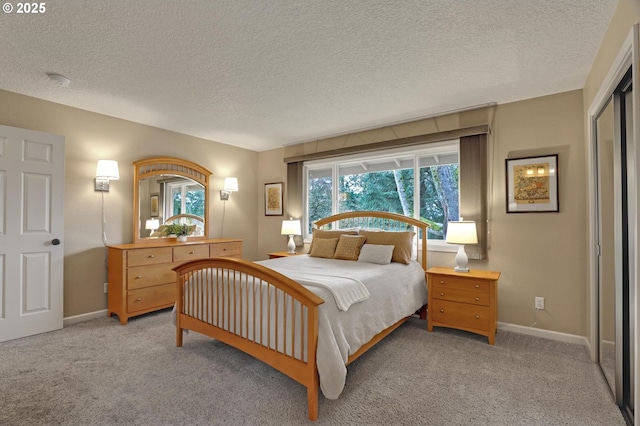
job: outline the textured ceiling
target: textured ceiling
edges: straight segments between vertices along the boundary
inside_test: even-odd
[[[582,88],[618,0],[181,0],[120,0],[98,1],[58,0],[46,3],[47,11],[41,15],[1,14],[0,21],[1,58],[0,63],[0,88],[100,113],[258,151],[491,102],[503,103]],[[52,71],[67,76],[73,82],[66,88],[53,85],[45,74]]]

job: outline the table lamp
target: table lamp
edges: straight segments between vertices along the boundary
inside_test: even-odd
[[[295,250],[296,246],[294,240],[294,235],[301,235],[301,225],[300,220],[293,220],[291,217],[290,220],[283,220],[282,224],[281,233],[283,235],[289,235],[288,246],[288,253],[295,254]]]
[[[463,246],[466,244],[478,244],[476,226],[474,221],[450,221],[447,228],[446,243],[459,245],[458,251],[455,258],[456,264],[454,271],[459,272],[469,272],[468,263],[468,257]]]

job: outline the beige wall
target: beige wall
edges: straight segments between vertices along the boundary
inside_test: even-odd
[[[120,180],[112,182],[110,192],[105,194],[106,231],[108,242],[112,244],[132,242],[133,160],[155,156],[173,156],[196,162],[212,172],[210,237],[220,237],[223,203],[218,199],[224,176],[238,176],[239,192],[233,193],[227,204],[223,232],[223,237],[236,237],[244,240],[243,255],[252,260],[256,257],[258,227],[256,222],[258,167],[258,153],[251,151],[155,128],[0,90],[0,124],[10,126],[64,135],[66,140],[65,171],[64,294],[64,316],[67,317],[106,309],[106,296],[103,292],[103,284],[106,280],[106,252],[101,240],[101,193],[94,191],[93,182],[97,159],[113,159],[119,162]]]
[[[585,274],[585,232],[584,145],[582,91],[565,93],[473,111],[399,125],[265,152],[259,153],[260,179],[264,176],[286,178],[286,171],[282,161],[284,157],[348,146],[484,124],[491,124],[492,133],[489,139],[491,148],[490,199],[490,245],[489,258],[484,261],[470,261],[473,268],[495,270],[503,272],[499,284],[499,321],[525,326],[534,323],[534,296],[546,297],[546,310],[538,313],[536,319],[538,328],[580,335],[586,335],[585,318],[586,295]],[[559,153],[560,195],[560,213],[505,214],[505,158]],[[285,242],[272,218],[259,216],[260,244],[259,256],[265,256],[268,250],[284,250]],[[428,262],[430,266],[442,265],[453,266],[455,254],[430,252]]]

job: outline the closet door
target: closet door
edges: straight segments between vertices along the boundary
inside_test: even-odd
[[[635,190],[635,182],[629,179],[634,177],[632,95],[631,74],[629,70],[614,91],[611,97],[598,115],[596,121],[597,184],[598,245],[599,249],[598,264],[598,330],[598,360],[615,399],[625,417],[632,422],[634,417],[635,358],[634,340],[635,330],[635,292],[631,277],[635,276],[634,265],[631,261],[631,247],[635,246],[636,231],[630,219],[637,215],[630,204],[630,191]]]

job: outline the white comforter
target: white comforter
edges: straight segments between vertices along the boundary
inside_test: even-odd
[[[256,262],[286,275],[300,276],[304,271],[316,274],[351,277],[363,283],[370,295],[366,300],[354,303],[345,311],[339,309],[331,292],[325,288],[316,286],[306,286],[325,301],[319,308],[319,331],[317,353],[317,362],[321,390],[327,399],[336,399],[344,389],[347,371],[345,364],[349,356],[355,353],[361,346],[369,341],[378,333],[405,317],[412,314],[427,302],[427,295],[424,271],[416,261],[408,265],[393,263],[386,265],[340,260],[317,258],[305,256],[300,256],[280,258]]]

